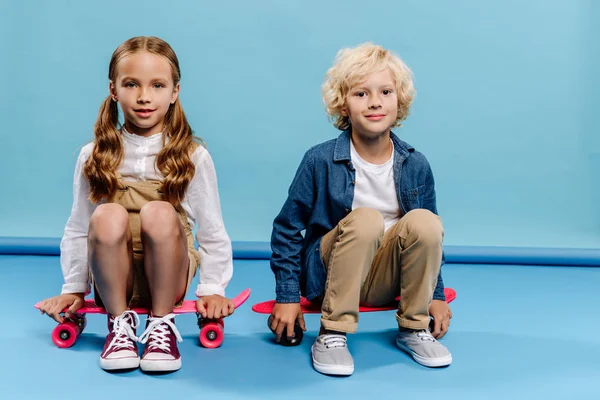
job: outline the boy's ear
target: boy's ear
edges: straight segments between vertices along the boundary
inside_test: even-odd
[[[342,108],[340,112],[342,116],[346,117],[348,116],[347,109],[345,106],[343,107]]]

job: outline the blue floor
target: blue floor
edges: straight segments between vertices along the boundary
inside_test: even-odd
[[[274,280],[266,260],[236,260],[234,278],[228,291],[230,296],[249,286],[253,291],[251,299],[226,321],[226,338],[221,348],[213,350],[198,347],[197,330],[193,315],[178,316],[177,323],[184,340],[180,347],[184,363],[181,371],[166,375],[146,375],[138,371],[114,374],[103,372],[97,364],[106,331],[105,316],[89,315],[87,329],[71,349],[59,349],[51,343],[50,333],[56,324],[35,310],[33,303],[58,293],[62,282],[58,256],[0,256],[0,303],[5,311],[0,339],[3,346],[0,367],[0,399],[102,399],[113,398],[183,399],[190,398],[221,399],[335,399],[340,398],[407,399],[549,399],[600,398],[595,382],[600,377],[600,321],[598,317],[600,280],[600,268],[510,266],[504,265],[445,265],[444,276],[447,286],[456,288],[458,296],[452,306],[454,316],[450,333],[442,341],[453,353],[454,364],[444,369],[430,369],[419,366],[393,344],[395,333],[393,312],[362,314],[358,333],[349,337],[349,345],[355,360],[355,374],[347,378],[334,378],[320,375],[311,368],[310,347],[318,328],[318,315],[306,316],[309,331],[300,347],[286,348],[272,344],[272,336],[266,327],[265,316],[252,313],[251,304],[272,298]]]

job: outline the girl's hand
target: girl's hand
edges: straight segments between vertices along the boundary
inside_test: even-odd
[[[74,293],[72,294],[62,294],[42,301],[39,308],[42,315],[45,314],[52,318],[59,323],[63,323],[65,318],[68,318],[84,305],[84,293]],[[63,317],[60,314],[67,306],[68,308]]]
[[[233,303],[231,300],[219,295],[201,296],[196,302],[196,309],[204,318],[215,319],[223,318],[233,314],[235,308]]]

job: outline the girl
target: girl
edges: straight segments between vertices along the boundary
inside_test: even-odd
[[[232,256],[231,243],[223,224],[213,162],[207,150],[195,140],[178,98],[180,90],[180,69],[176,54],[166,42],[156,37],[135,37],[121,44],[112,55],[109,67],[109,95],[102,105],[95,126],[95,141],[82,149],[75,168],[74,185],[74,202],[61,244],[61,264],[65,282],[60,295],[43,301],[40,310],[59,322],[63,322],[61,311],[67,307],[66,319],[82,307],[93,283],[96,302],[107,309],[109,331],[99,360],[104,370],[139,368],[145,371],[173,371],[181,368],[181,358],[176,345],[182,340],[174,323],[173,307],[180,306],[202,260],[199,276],[197,311],[207,318],[221,318],[230,315],[234,308],[232,302],[224,297],[224,290],[232,276]],[[140,320],[132,307],[147,307],[151,310],[145,331],[138,340],[135,332]],[[199,250],[195,250],[192,228],[197,222]],[[137,342],[147,344],[140,361]],[[124,124],[119,127],[118,103],[123,114]]]

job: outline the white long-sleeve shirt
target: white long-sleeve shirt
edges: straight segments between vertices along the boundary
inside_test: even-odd
[[[213,161],[206,148],[199,146],[191,158],[195,166],[195,174],[187,189],[182,205],[192,229],[197,226],[196,238],[201,259],[199,271],[199,283],[195,292],[197,296],[216,294],[224,296],[226,287],[231,279],[233,271],[231,242],[223,223],[217,184],[217,179]],[[97,205],[88,200],[90,192],[89,185],[83,174],[83,166],[93,150],[93,142],[82,148],[75,167],[73,189],[73,204],[70,216],[66,225],[60,247],[61,251],[60,261],[64,279],[62,293],[90,293],[90,271],[88,266],[87,239],[90,218]],[[149,137],[144,137],[129,133],[123,129],[124,159],[118,170],[125,181],[161,180],[163,175],[155,169],[155,160],[162,147],[162,134],[156,134]]]

